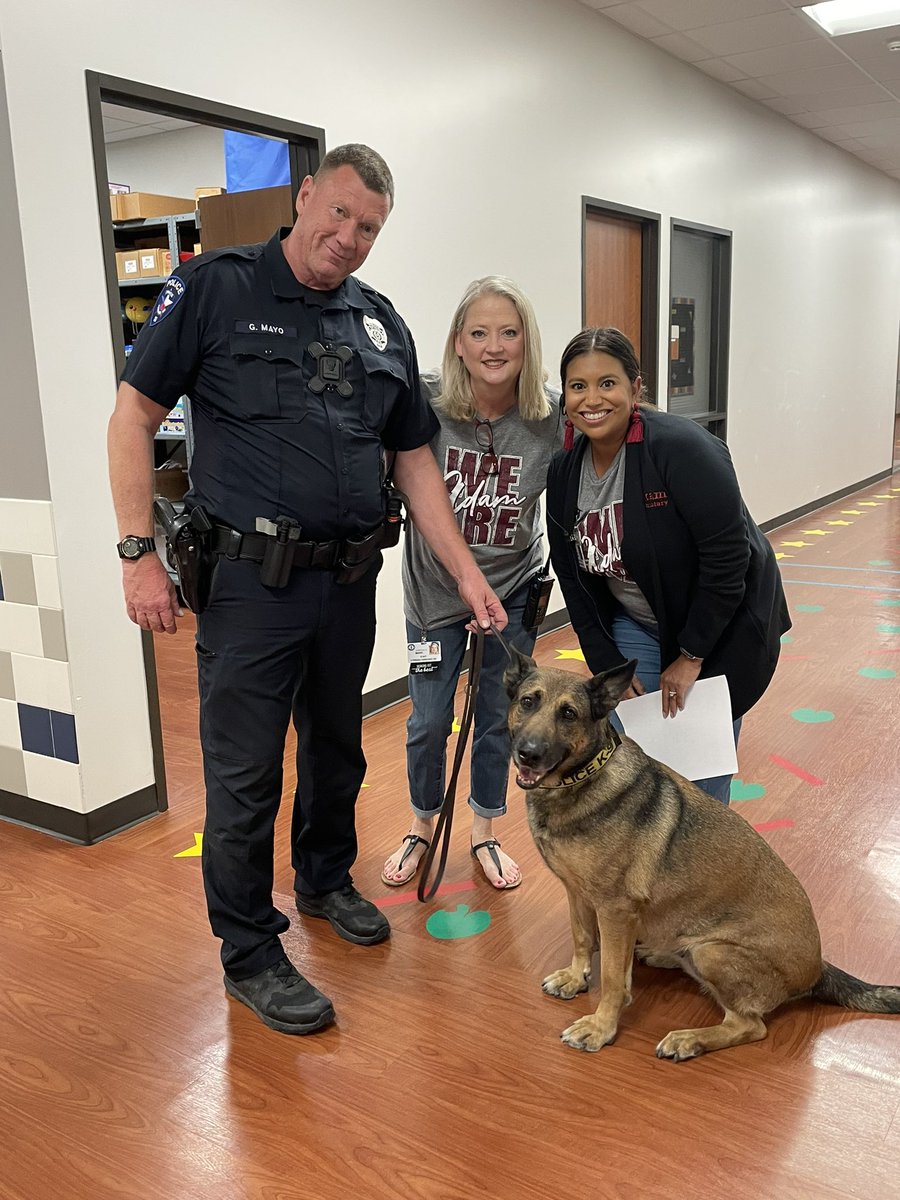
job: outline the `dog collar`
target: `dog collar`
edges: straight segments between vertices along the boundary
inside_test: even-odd
[[[559,783],[551,786],[558,787],[569,787],[583,782],[597,774],[607,763],[621,742],[617,733],[612,729],[610,743],[603,747],[595,757],[576,770],[561,776]]]

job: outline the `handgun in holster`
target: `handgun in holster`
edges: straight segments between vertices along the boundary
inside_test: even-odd
[[[208,601],[213,564],[208,549],[212,522],[201,505],[177,514],[170,501],[158,496],[154,502],[154,515],[165,532],[167,561],[177,577],[181,594],[185,604],[196,614],[200,614],[205,608]]]

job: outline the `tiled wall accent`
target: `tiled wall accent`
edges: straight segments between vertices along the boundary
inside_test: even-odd
[[[77,743],[51,507],[50,503],[0,498],[0,788],[21,796],[76,810],[82,805]]]

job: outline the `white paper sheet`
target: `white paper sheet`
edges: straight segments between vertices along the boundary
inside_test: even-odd
[[[735,773],[737,766],[728,684],[723,675],[697,681],[689,691],[684,708],[676,717],[663,718],[660,691],[620,702],[616,710],[628,736],[635,740],[648,755],[664,763],[690,780],[695,780]]]

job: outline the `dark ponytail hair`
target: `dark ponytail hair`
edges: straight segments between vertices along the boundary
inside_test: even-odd
[[[599,352],[608,354],[616,359],[621,365],[629,381],[633,384],[641,374],[640,364],[633,345],[626,335],[614,327],[593,327],[584,329],[570,340],[562,355],[560,367],[560,377],[564,394],[568,367],[572,360],[584,354]],[[642,386],[639,402],[648,402],[649,398],[646,389]]]

